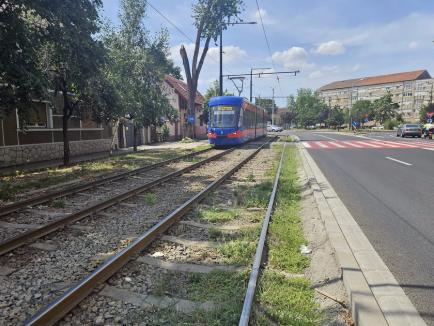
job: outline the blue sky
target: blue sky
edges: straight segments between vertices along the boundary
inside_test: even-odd
[[[223,38],[225,49],[224,60],[224,74],[248,73],[251,67],[274,67],[277,71],[298,69],[302,72],[295,77],[280,76],[280,86],[276,78],[254,78],[253,96],[271,96],[274,87],[276,96],[287,96],[295,93],[299,87],[317,88],[331,81],[412,70],[427,69],[434,77],[434,2],[426,0],[313,0],[305,1],[283,0],[259,0],[260,9],[272,51],[270,56],[261,27],[255,0],[244,0],[245,4],[241,17],[246,21],[257,21],[258,25],[234,25],[224,32]],[[191,13],[192,0],[150,0],[151,4],[157,8],[192,39],[196,36]],[[156,32],[163,27],[169,29],[171,51],[174,62],[181,66],[179,48],[182,43],[188,48],[192,48],[192,42],[171,26],[152,9],[148,7],[148,16],[145,23],[150,32]],[[199,81],[199,91],[205,91],[212,81],[218,79],[218,49],[213,45],[206,60]],[[119,0],[103,0],[104,6],[103,15],[116,24],[118,20]],[[231,81],[225,80],[224,85],[229,91],[236,92]],[[248,80],[246,80],[243,95],[248,97]],[[275,100],[281,106],[286,105],[286,99]]]

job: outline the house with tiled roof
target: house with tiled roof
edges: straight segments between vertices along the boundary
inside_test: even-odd
[[[372,101],[386,95],[389,91],[392,95],[392,100],[400,105],[399,110],[405,120],[413,122],[419,120],[419,111],[422,106],[433,101],[433,92],[434,82],[427,70],[417,70],[415,71],[403,72],[384,75],[372,76],[332,82],[321,87],[316,91],[322,100],[331,107],[338,106],[345,109],[349,109],[356,100],[368,100]]]
[[[188,91],[188,87],[185,82],[170,75],[166,75],[163,89],[171,105],[178,113],[178,120],[175,122],[168,122],[167,124],[170,130],[170,134],[169,139],[174,140],[183,138],[187,133],[187,123],[188,115],[187,111]],[[194,132],[196,138],[206,138],[206,125],[203,113],[203,109],[205,100],[201,93],[197,91],[195,105],[195,111]]]

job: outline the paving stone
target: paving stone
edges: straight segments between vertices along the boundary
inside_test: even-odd
[[[137,258],[136,262],[142,263],[165,269],[173,271],[186,272],[199,273],[206,274],[216,270],[225,271],[231,272],[232,271],[242,270],[244,268],[230,265],[204,265],[185,263],[181,263],[171,262],[156,258],[148,256],[142,256]]]

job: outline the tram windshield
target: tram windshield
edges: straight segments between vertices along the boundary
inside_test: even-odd
[[[210,126],[214,128],[232,128],[237,126],[237,118],[236,113],[238,108],[234,106],[216,106],[211,108]]]

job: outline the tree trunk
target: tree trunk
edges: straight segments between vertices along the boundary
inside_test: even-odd
[[[133,151],[136,152],[137,152],[137,127],[135,123],[133,123]]]
[[[69,143],[68,126],[68,122],[70,115],[70,104],[67,97],[68,95],[66,90],[62,90],[63,98],[63,115],[62,119],[63,137],[63,162],[64,166],[68,166],[70,163],[70,152]]]

